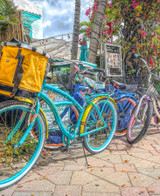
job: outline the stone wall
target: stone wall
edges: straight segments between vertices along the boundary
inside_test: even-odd
[[[51,55],[52,58],[56,59],[60,58],[59,59],[63,58],[66,59],[71,59],[71,53],[72,41],[70,40],[66,40],[62,38],[60,39],[58,39],[54,37],[49,37],[51,38],[47,38],[39,40],[33,40],[33,43],[32,41],[31,45],[43,50]],[[80,53],[80,49],[79,47],[78,54],[78,58],[79,60]]]

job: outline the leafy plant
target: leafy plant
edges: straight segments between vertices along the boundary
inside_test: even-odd
[[[62,68],[62,72],[69,72],[70,70],[70,68]]]
[[[12,24],[12,25],[17,23],[17,19],[16,12],[17,7],[15,7],[13,3],[9,0],[0,0],[0,30],[2,30],[6,28],[8,24]]]

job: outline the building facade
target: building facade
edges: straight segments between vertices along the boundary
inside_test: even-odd
[[[13,4],[14,3],[16,7],[17,5],[17,10],[21,10],[22,11],[23,23],[24,29],[24,33],[30,37],[30,38],[41,39],[43,38],[43,34],[42,11],[42,6],[38,4],[35,2],[31,2],[27,0],[13,0]]]

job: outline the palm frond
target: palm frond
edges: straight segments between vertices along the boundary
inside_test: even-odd
[[[83,20],[80,24],[80,28],[84,26],[89,27],[87,26],[91,26],[91,22],[89,21],[90,22],[84,21]]]
[[[86,28],[80,28],[80,32],[79,30],[80,34],[85,33],[86,33],[88,27],[84,27]]]

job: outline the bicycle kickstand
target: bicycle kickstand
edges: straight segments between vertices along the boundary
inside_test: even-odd
[[[82,140],[82,148],[83,148],[83,153],[84,153],[85,161],[86,161],[86,164],[88,168],[90,165],[88,164],[87,155],[86,155],[84,144]],[[83,140],[83,139],[82,139]]]

